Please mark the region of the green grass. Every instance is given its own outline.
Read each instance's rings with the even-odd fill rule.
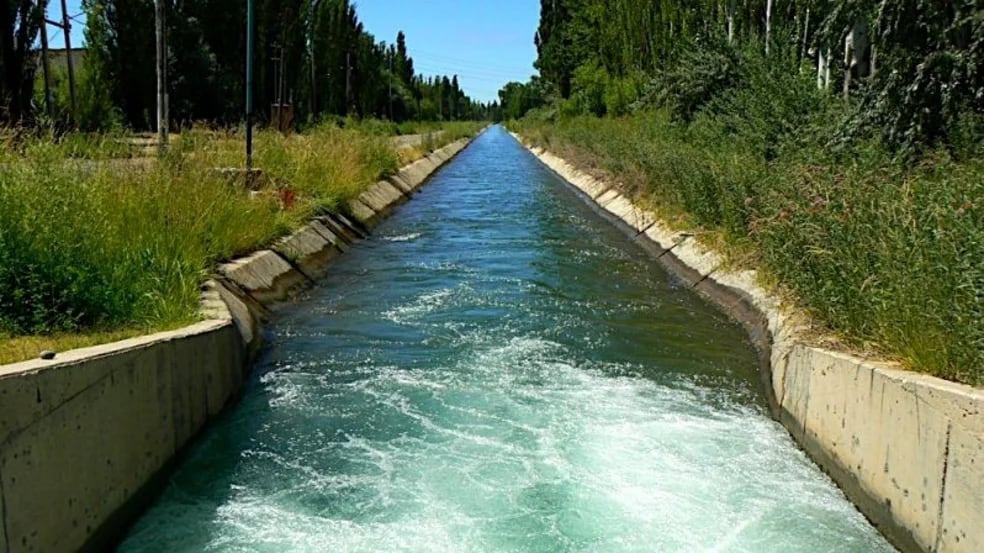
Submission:
[[[820,141],[798,136],[782,139],[737,132],[718,117],[700,119],[691,125],[674,122],[662,111],[651,111],[624,118],[579,117],[551,123],[529,120],[513,125],[524,137],[580,164],[609,172],[624,183],[629,192],[678,224],[714,233],[742,263],[764,268],[768,278],[789,290],[819,320],[855,347],[877,350],[920,371],[971,384],[984,384],[984,160],[979,157],[958,161],[943,153],[929,153],[916,166],[895,161],[876,144],[861,144],[843,152],[825,148]]]
[[[234,133],[195,131],[181,133],[165,158],[129,159],[129,147],[118,136],[69,137],[58,142],[49,138],[7,141],[0,157],[0,364],[36,355],[33,345],[44,343],[56,349],[100,342],[99,335],[108,338],[176,327],[197,320],[199,289],[217,263],[265,246],[325,209],[344,210],[348,201],[382,176],[396,172],[401,161],[388,136],[325,125],[300,135],[285,136],[265,130],[256,134],[254,164],[265,172],[265,186],[258,192],[247,191],[240,182],[213,169],[242,166],[242,143]],[[283,189],[293,190],[296,200],[289,208],[282,203]],[[441,140],[450,141],[455,133],[449,132]]]

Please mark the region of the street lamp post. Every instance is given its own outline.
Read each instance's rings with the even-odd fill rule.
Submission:
[[[252,157],[253,149],[252,144],[253,132],[253,78],[254,24],[254,0],[247,0],[247,11],[246,56],[246,158],[246,174],[247,183],[251,183]]]

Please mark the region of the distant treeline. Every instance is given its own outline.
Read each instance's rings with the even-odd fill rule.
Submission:
[[[360,22],[354,5],[348,0],[255,0],[254,106],[260,121],[270,118],[272,104],[281,100],[294,106],[295,121],[301,124],[333,117],[375,117],[396,120],[456,120],[484,118],[490,108],[470,99],[462,90],[456,76],[425,76],[417,74],[402,31],[391,45],[377,40]],[[245,115],[246,3],[242,0],[166,1],[170,115],[173,125],[200,120],[222,125],[239,124]],[[154,0],[82,0],[87,20],[85,62],[79,71],[77,122],[82,128],[95,129],[121,123],[133,129],[153,129],[156,109],[156,65]],[[26,45],[37,41],[42,2],[0,0],[0,123],[19,124],[34,122],[45,114],[39,64]],[[57,119],[68,119],[68,96],[63,74],[56,76]]]
[[[815,76],[818,87],[854,100],[853,130],[876,130],[893,147],[907,149],[923,144],[946,143],[984,110],[984,4],[979,0],[609,0],[541,0],[541,22],[536,36],[539,76],[526,83],[510,83],[499,92],[504,118],[518,118],[531,109],[550,104],[568,113],[620,114],[653,104],[668,106],[684,119],[705,107],[721,90],[736,85],[743,76],[741,49],[755,46],[770,64],[791,73]]]

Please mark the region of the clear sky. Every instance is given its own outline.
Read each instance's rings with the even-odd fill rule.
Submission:
[[[508,81],[526,81],[535,71],[532,65],[537,55],[533,41],[539,18],[539,0],[356,0],[356,9],[367,30],[375,35],[378,40],[394,41],[398,31],[403,30],[407,36],[408,48],[418,73],[458,75],[461,86],[473,99],[484,101],[496,99],[499,88]]]
[[[407,36],[408,50],[414,59],[416,71],[426,75],[439,74],[458,75],[462,88],[474,99],[484,101],[496,99],[499,88],[508,81],[525,81],[535,72],[532,66],[537,54],[532,40],[539,20],[539,0],[355,0],[356,9],[367,30],[378,39],[393,44],[398,31],[403,30]],[[72,33],[73,46],[81,44],[84,18],[78,17]],[[50,44],[55,48],[62,47],[64,43],[59,29],[49,27]],[[59,2],[50,2],[48,18],[59,19],[61,14]],[[67,0],[69,15],[79,15],[81,0]]]

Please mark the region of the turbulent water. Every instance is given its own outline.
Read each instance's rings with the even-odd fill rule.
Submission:
[[[423,192],[335,264],[329,280],[306,301],[281,313],[272,327],[271,343],[244,398],[194,446],[153,508],[138,522],[120,548],[124,551],[347,552],[875,552],[892,550],[834,486],[796,447],[763,407],[753,353],[739,328],[676,282],[634,244],[592,212],[501,129],[493,127],[436,176]]]

